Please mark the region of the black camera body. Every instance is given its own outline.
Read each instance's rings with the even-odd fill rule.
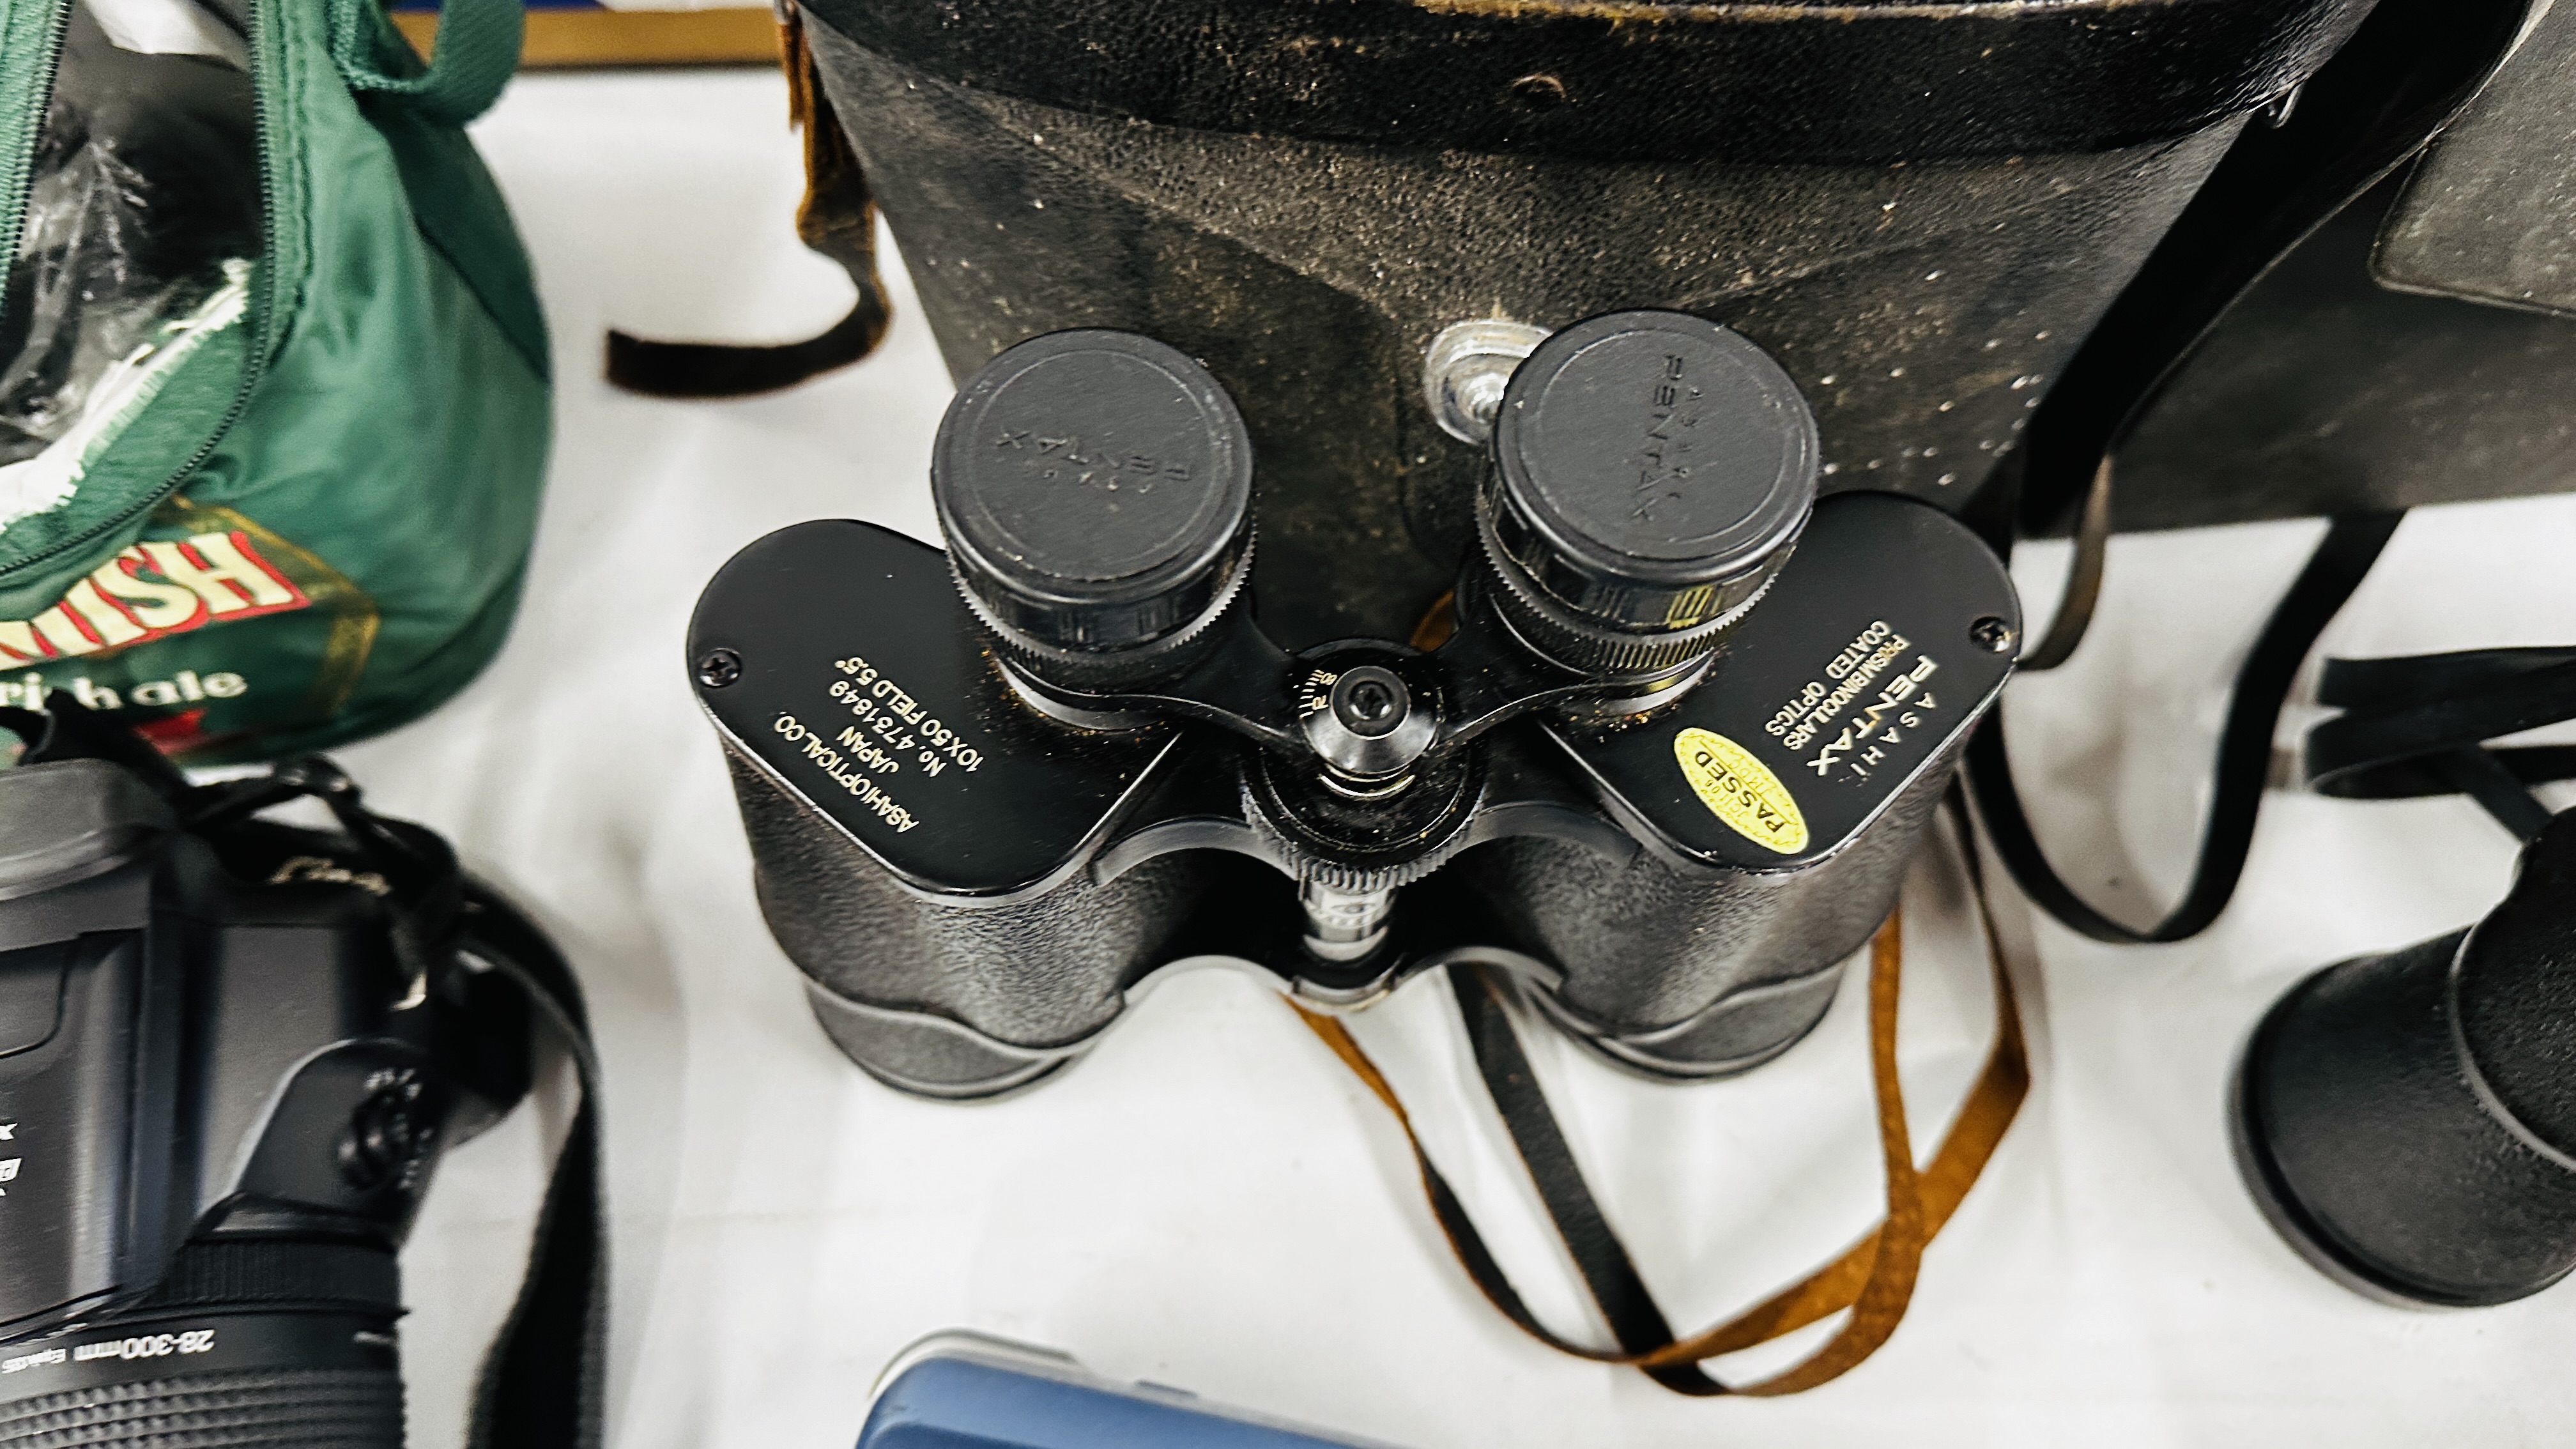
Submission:
[[[193,1432],[187,1443],[401,1444],[403,1421],[394,1324],[401,1311],[395,1258],[442,1151],[503,1113],[528,1087],[528,999],[496,973],[433,969],[387,900],[388,882],[337,837],[254,821],[225,832],[221,854],[144,775],[106,758],[59,758],[0,772],[0,1137],[0,1443],[134,1443],[151,1434]]]
[[[1622,313],[1566,328],[1521,364],[1496,410],[1494,475],[1480,500],[1482,546],[1414,643],[1348,639],[1290,653],[1262,631],[1250,593],[1252,459],[1229,398],[1190,358],[1129,333],[1061,332],[1015,347],[966,384],[943,427],[932,477],[949,553],[857,521],[803,523],[753,543],[711,581],[691,625],[691,671],[732,766],[770,928],[800,968],[821,1025],[856,1063],[899,1089],[941,1098],[985,1097],[1032,1084],[1085,1051],[1157,969],[1212,959],[1252,963],[1311,1006],[1364,1006],[1416,971],[1469,959],[1511,968],[1544,1012],[1618,1065],[1669,1079],[1719,1077],[1769,1060],[1822,1017],[1845,961],[1882,922],[1962,743],[2009,676],[2019,617],[2009,578],[1987,545],[1944,511],[1890,494],[1816,496],[1813,421],[1788,378],[1740,336],[1680,313]]]

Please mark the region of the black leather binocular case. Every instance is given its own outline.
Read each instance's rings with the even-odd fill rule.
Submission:
[[[2524,647],[2397,659],[2328,661],[2319,698],[2346,711],[2314,730],[2306,748],[2311,779],[2323,793],[2370,798],[2467,793],[2525,842],[2508,895],[2475,926],[2387,954],[2346,961],[2311,974],[2275,1004],[2254,1033],[2240,1068],[2231,1110],[2240,1168],[2271,1223],[2313,1264],[2347,1286],[2386,1301],[2460,1307],[2498,1304],[2544,1290],[2576,1269],[2576,896],[2576,811],[2552,815],[2528,793],[2528,785],[2576,776],[2576,751],[2562,745],[2480,746],[2482,742],[2576,715],[2576,650]]]
[[[1760,348],[1713,322],[1673,312],[1595,316],[1545,338],[1495,395],[1469,401],[1491,436],[1474,547],[1411,641],[1351,638],[1289,652],[1263,631],[1254,577],[1256,465],[1236,404],[1196,360],[1129,332],[1062,331],[1013,346],[966,381],[942,424],[930,473],[947,552],[858,521],[812,521],[746,547],[708,585],[691,625],[688,667],[731,763],[767,918],[835,1043],[881,1081],[927,1097],[980,1098],[1033,1084],[1084,1053],[1157,971],[1200,962],[1245,963],[1313,1007],[1365,1006],[1413,972],[1466,959],[1513,970],[1544,1014],[1609,1061],[1655,1076],[1696,1080],[1745,1070],[1787,1049],[1824,1014],[1844,962],[1883,920],[1960,747],[2009,674],[2020,623],[2009,577],[1985,543],[1937,507],[1884,493],[1817,494],[1817,429],[1798,387]]]

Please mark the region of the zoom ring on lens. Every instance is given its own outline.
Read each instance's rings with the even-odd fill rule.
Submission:
[[[86,1449],[401,1449],[404,1438],[403,1384],[397,1370],[385,1369],[270,1369],[203,1373],[77,1389],[0,1404],[0,1446],[82,1446]]]

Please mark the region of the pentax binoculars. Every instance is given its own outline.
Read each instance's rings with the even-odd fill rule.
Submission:
[[[975,1099],[1031,1085],[1080,1056],[1159,969],[1213,960],[1247,963],[1312,1007],[1363,1006],[1415,971],[1470,960],[1512,971],[1548,1018],[1612,1063],[1661,1078],[1704,1079],[1748,1069],[1784,1051],[1821,1018],[1847,959],[1882,922],[1964,739],[2009,675],[2020,624],[2009,577],[1984,541],[1936,507],[1884,493],[1817,494],[1817,427],[1802,393],[1764,351],[1720,325],[1682,313],[1632,310],[1572,324],[1457,399],[1491,444],[1472,549],[1412,640],[1348,638],[1290,651],[1265,633],[1252,577],[1257,469],[1236,404],[1197,361],[1147,337],[1105,330],[1058,331],[1009,348],[966,381],[942,422],[930,473],[947,552],[864,522],[814,521],[768,535],[729,560],[700,598],[687,648],[694,685],[727,750],[770,928],[802,972],[822,1027],[858,1065],[903,1091]]]

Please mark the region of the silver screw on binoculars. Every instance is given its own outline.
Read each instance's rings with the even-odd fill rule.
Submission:
[[[1400,674],[1383,664],[1363,663],[1339,669],[1318,669],[1309,675],[1303,720],[1306,739],[1327,770],[1327,783],[1352,798],[1382,798],[1401,789],[1408,778],[1402,773],[1423,754],[1437,734],[1441,718],[1429,700],[1419,699]]]

